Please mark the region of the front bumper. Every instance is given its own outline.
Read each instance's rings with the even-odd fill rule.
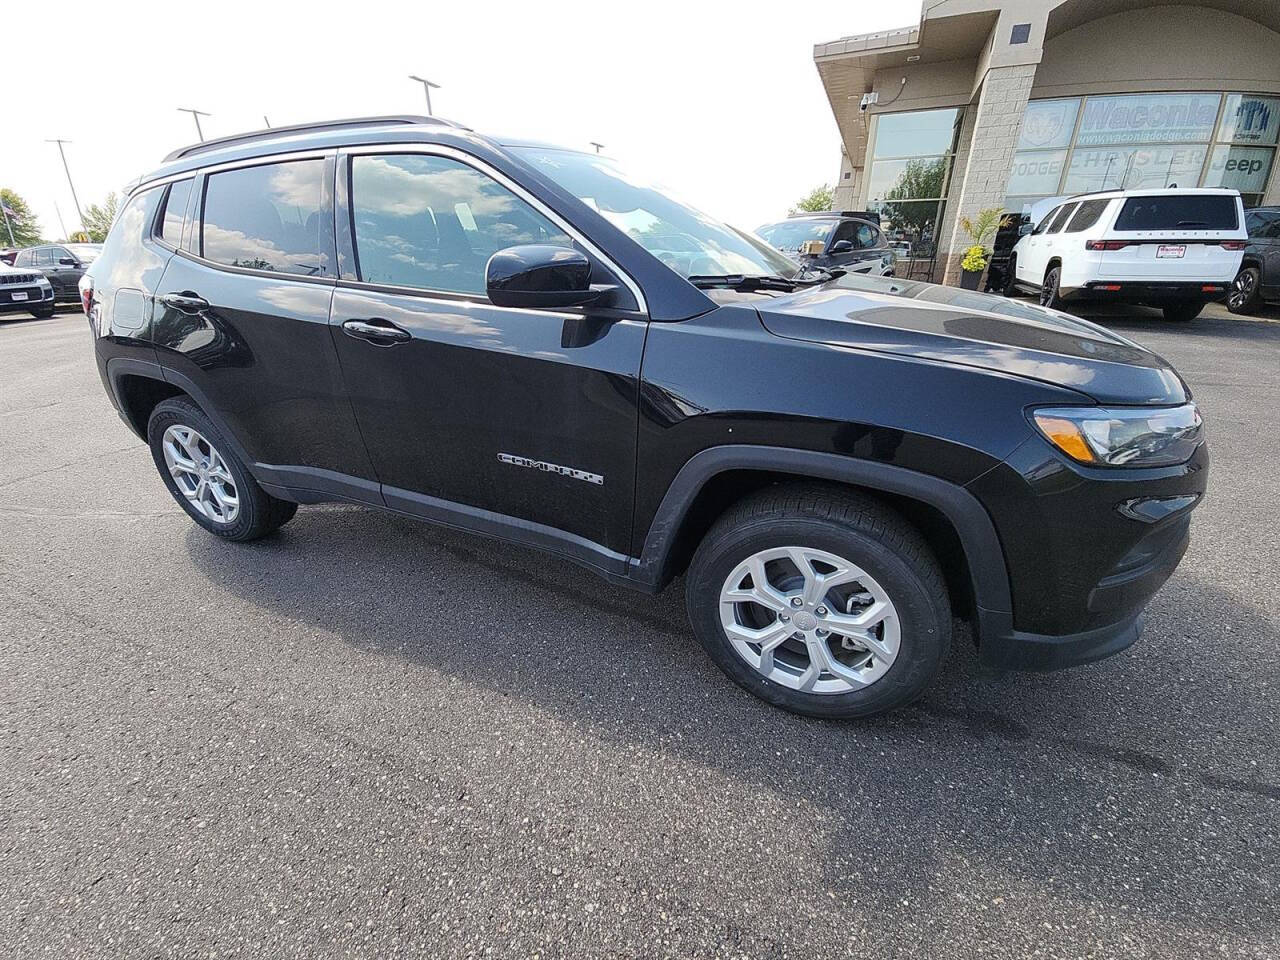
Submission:
[[[54,303],[54,293],[51,287],[41,289],[38,285],[24,286],[0,286],[0,313],[19,312],[29,312],[32,308],[47,306]],[[15,299],[13,293],[27,294],[27,299]]]
[[[1161,303],[1185,301],[1212,301],[1224,298],[1231,288],[1231,280],[1175,281],[1162,282],[1158,281],[1114,279],[1090,281],[1083,286],[1060,292],[1063,300],[1108,300],[1124,303]]]
[[[1143,609],[1173,573],[1189,546],[1191,514],[1206,491],[1209,453],[1203,442],[1188,463],[1170,467],[1141,469],[1087,468],[1067,463],[1038,438],[1024,444],[1005,462],[968,486],[989,511],[1004,551],[1013,611],[977,609],[979,652],[981,662],[997,669],[1048,670],[1092,661],[1122,650],[1134,642],[1141,631]]]

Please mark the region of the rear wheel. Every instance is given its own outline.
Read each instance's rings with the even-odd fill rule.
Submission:
[[[1206,303],[1202,301],[1182,301],[1162,305],[1161,309],[1166,320],[1176,322],[1188,322],[1198,317]]]
[[[1258,268],[1251,266],[1246,266],[1241,269],[1234,281],[1226,302],[1229,311],[1236,314],[1247,314],[1253,312],[1258,304],[1261,274]]]
[[[254,480],[218,428],[191,400],[176,396],[157,404],[148,421],[148,439],[157,468],[172,496],[196,523],[208,531],[227,540],[246,541],[257,539],[275,530],[294,516],[297,504],[272,497]]]
[[[771,704],[796,713],[825,718],[862,718],[905,705],[920,696],[938,672],[950,647],[951,619],[946,586],[935,559],[914,528],[880,504],[839,488],[808,485],[772,488],[733,507],[712,527],[695,554],[686,584],[688,612],[696,635],[713,660],[734,682]]]
[[[1039,303],[1043,306],[1059,310],[1063,308],[1063,301],[1060,295],[1060,283],[1061,269],[1059,265],[1054,265],[1047,270],[1043,280],[1039,298]]]

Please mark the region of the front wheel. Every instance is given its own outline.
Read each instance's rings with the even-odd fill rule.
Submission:
[[[211,533],[230,541],[247,541],[257,539],[275,530],[294,516],[298,504],[272,497],[255,481],[218,428],[196,404],[184,397],[175,397],[158,404],[149,418],[147,434],[154,461],[171,495],[196,523]]]
[[[36,308],[31,311],[33,316],[38,319],[47,319],[52,317],[55,312],[55,307],[52,303],[47,306]]]
[[[874,715],[908,704],[923,693],[946,659],[951,637],[950,607],[944,579],[929,548],[912,526],[882,505],[841,488],[803,485],[771,488],[736,505],[717,521],[697,550],[687,578],[686,599],[693,630],[712,659],[734,682],[771,704],[796,713],[823,718],[856,718]]]
[[[1226,303],[1228,310],[1235,314],[1249,314],[1255,310],[1258,304],[1261,273],[1257,267],[1247,266],[1241,269],[1233,282],[1232,288]]]
[[[1188,322],[1199,316],[1205,304],[1201,301],[1184,301],[1166,304],[1161,307],[1165,320],[1175,322]]]
[[[1047,271],[1043,280],[1039,298],[1039,303],[1043,306],[1058,310],[1063,309],[1063,301],[1060,294],[1060,279],[1061,271],[1060,266],[1055,265]]]

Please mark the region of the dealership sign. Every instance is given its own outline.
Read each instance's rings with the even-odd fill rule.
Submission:
[[[1240,142],[1263,144],[1275,144],[1280,133],[1280,100],[1273,98],[1232,94],[1227,97],[1218,139]]]
[[[1206,141],[1211,139],[1217,119],[1221,95],[1187,94],[1157,94],[1090,98],[1086,103],[1076,142],[1081,146],[1111,144]]]

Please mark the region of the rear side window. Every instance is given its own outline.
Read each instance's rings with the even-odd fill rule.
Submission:
[[[1055,208],[1034,228],[1033,233],[1037,235],[1047,232],[1057,219],[1064,208],[1060,206]]]
[[[193,183],[192,179],[174,182],[169,188],[165,202],[165,207],[157,235],[174,248],[180,246],[187,205]]]
[[[570,237],[528,204],[482,172],[451,158],[415,154],[407,155],[356,156],[351,159],[351,209],[360,279],[366,282],[468,294],[485,294],[485,266],[491,254],[513,245],[540,243],[571,246]]]
[[[1070,233],[1080,232],[1094,226],[1107,208],[1111,201],[1103,199],[1084,201],[1080,203],[1068,224],[1065,232]]]
[[[1236,229],[1239,225],[1236,197],[1224,195],[1192,195],[1161,195],[1129,198],[1125,200],[1114,227],[1115,231]]]
[[[33,252],[29,249],[24,249],[17,254],[14,263],[14,267],[28,267],[33,265]]]
[[[856,231],[855,244],[855,248],[862,249],[872,248],[876,246],[879,240],[879,230],[868,224],[859,224]]]
[[[159,207],[165,193],[164,188],[154,188],[135,194],[128,200],[110,228],[102,250],[94,265],[94,273],[101,278],[107,276],[113,265],[122,257],[127,257],[138,247],[145,236],[151,233]]]
[[[255,166],[211,174],[206,179],[201,240],[202,256],[207,260],[230,266],[304,276],[325,275],[328,261],[321,247],[325,160],[315,159]]]

